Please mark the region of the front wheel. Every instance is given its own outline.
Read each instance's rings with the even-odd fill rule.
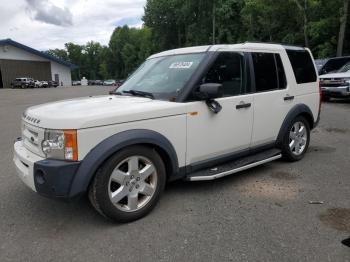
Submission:
[[[308,148],[310,141],[310,127],[308,121],[304,117],[300,116],[294,119],[290,124],[287,130],[286,134],[284,134],[282,146],[282,154],[283,158],[289,161],[296,161],[301,160],[304,156]]]
[[[165,186],[166,178],[166,173],[163,161],[154,149],[143,146],[133,146],[118,152],[105,162],[98,171],[89,189],[89,198],[91,203],[98,212],[104,216],[116,221],[124,223],[133,221],[143,217],[149,213],[155,206]]]

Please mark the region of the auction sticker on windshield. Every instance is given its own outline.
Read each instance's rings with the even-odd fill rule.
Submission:
[[[176,62],[172,63],[169,67],[171,69],[187,69],[191,68],[191,67],[193,64],[193,62]]]

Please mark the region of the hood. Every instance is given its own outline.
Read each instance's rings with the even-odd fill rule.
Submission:
[[[322,75],[318,76],[321,78],[319,79],[330,78],[350,78],[350,72],[345,72],[343,73],[334,73]]]
[[[39,127],[51,129],[77,129],[107,125],[162,117],[186,113],[186,104],[155,100],[139,97],[107,95],[107,96],[86,97],[75,99],[66,100],[49,103],[31,107],[26,110],[23,115],[24,121]]]

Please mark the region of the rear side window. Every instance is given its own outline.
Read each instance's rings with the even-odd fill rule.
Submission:
[[[256,92],[264,92],[266,91],[282,89],[286,88],[286,78],[282,62],[280,57],[278,54],[268,53],[252,53],[253,65],[254,66],[255,78]]]
[[[310,55],[308,51],[304,50],[286,50],[292,66],[295,76],[297,83],[300,84],[314,82],[318,79],[316,74],[314,65]]]

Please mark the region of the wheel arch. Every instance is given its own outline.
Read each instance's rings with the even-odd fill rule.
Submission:
[[[164,162],[168,178],[179,174],[179,167],[177,154],[172,144],[166,137],[159,133],[151,130],[143,129],[135,129],[118,133],[107,138],[94,147],[85,157],[82,161],[73,180],[70,192],[70,197],[77,196],[86,192],[99,167],[110,157],[117,152],[129,146],[138,145],[145,145],[154,148],[160,156]]]
[[[292,120],[293,121],[297,116],[302,116],[307,120],[311,130],[312,129],[313,129],[315,125],[313,114],[311,110],[307,105],[303,104],[297,104],[290,110],[285,118],[279,131],[278,136],[276,141],[277,147],[280,147],[282,143],[284,134],[288,131],[288,127]]]

